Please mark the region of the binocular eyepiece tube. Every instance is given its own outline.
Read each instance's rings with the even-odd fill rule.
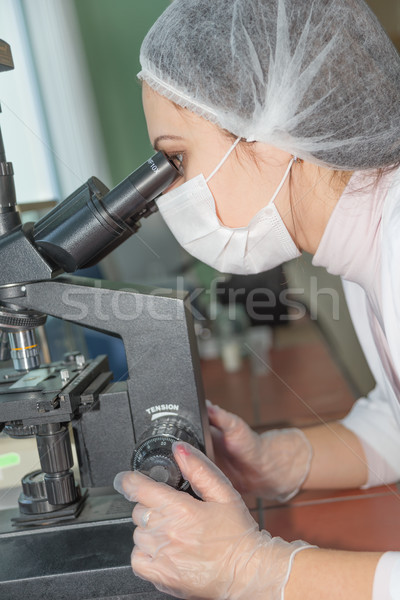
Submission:
[[[54,265],[68,272],[73,272],[80,268],[88,267],[96,263],[133,234],[139,227],[138,220],[158,210],[154,200],[181,175],[173,162],[162,152],[158,152],[124,180],[110,191],[101,181],[94,177],[90,179],[65,200],[36,223],[33,234],[34,242],[46,259],[50,259]]]

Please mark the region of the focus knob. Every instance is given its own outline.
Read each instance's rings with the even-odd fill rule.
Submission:
[[[181,417],[164,417],[158,419],[156,423],[141,437],[132,457],[132,469],[137,470],[150,477],[156,481],[168,484],[176,489],[184,490],[189,487],[189,482],[184,479],[177,463],[174,458],[172,448],[173,443],[179,441],[186,441],[199,449],[199,444],[195,435],[189,422]]]
[[[42,471],[38,470],[24,476],[22,480],[22,492],[18,501],[21,514],[32,515],[44,513],[54,510],[59,507],[52,507],[52,510],[49,506],[44,478],[44,474]]]
[[[153,447],[145,450],[145,455],[141,461],[138,470],[147,475],[156,481],[165,483],[175,488],[179,488],[182,483],[181,481],[182,477],[179,468],[172,455],[172,444],[174,440],[168,440],[164,448],[160,449],[158,445],[160,441],[155,439],[151,445]],[[165,450],[165,454],[160,453]],[[161,443],[165,443],[164,439]]]
[[[80,492],[79,488],[75,483],[72,473],[67,472],[58,476],[52,476],[41,471],[37,470],[24,476],[22,480],[22,491],[18,501],[21,514],[32,515],[48,513],[59,510],[80,498]]]
[[[44,473],[38,470],[27,475],[23,477],[22,482],[22,488],[25,495],[33,500],[41,500],[47,498],[45,482],[44,481]]]

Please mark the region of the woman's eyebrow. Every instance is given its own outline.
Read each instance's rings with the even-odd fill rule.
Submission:
[[[163,135],[157,137],[152,144],[154,149],[158,151],[160,149],[158,144],[162,141],[171,140],[175,141],[184,139],[180,136],[168,135]]]

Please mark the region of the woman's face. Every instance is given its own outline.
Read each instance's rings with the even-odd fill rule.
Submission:
[[[150,140],[156,151],[162,150],[171,157],[182,154],[183,177],[174,184],[171,189],[202,173],[206,178],[211,174],[230,148],[234,141],[215,125],[185,109],[181,109],[171,102],[151,89],[148,85],[143,84],[143,103]],[[258,142],[251,145],[250,151],[242,148],[242,144],[232,153],[222,167],[210,181],[209,186],[214,198],[218,217],[224,225],[231,227],[246,226],[255,214],[268,203],[280,182],[292,155]],[[288,184],[286,183],[275,203],[288,228],[290,219]]]

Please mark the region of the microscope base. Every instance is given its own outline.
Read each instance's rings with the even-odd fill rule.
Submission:
[[[16,516],[16,511],[8,510],[0,512],[0,597],[9,600],[20,600],[25,597],[34,600],[116,600],[169,600],[173,598],[156,590],[153,585],[136,577],[130,568],[130,556],[132,549],[133,524],[130,517],[132,505],[116,494],[96,495],[99,490],[93,489],[81,514],[74,523],[38,528],[15,528],[10,525],[10,517]]]

